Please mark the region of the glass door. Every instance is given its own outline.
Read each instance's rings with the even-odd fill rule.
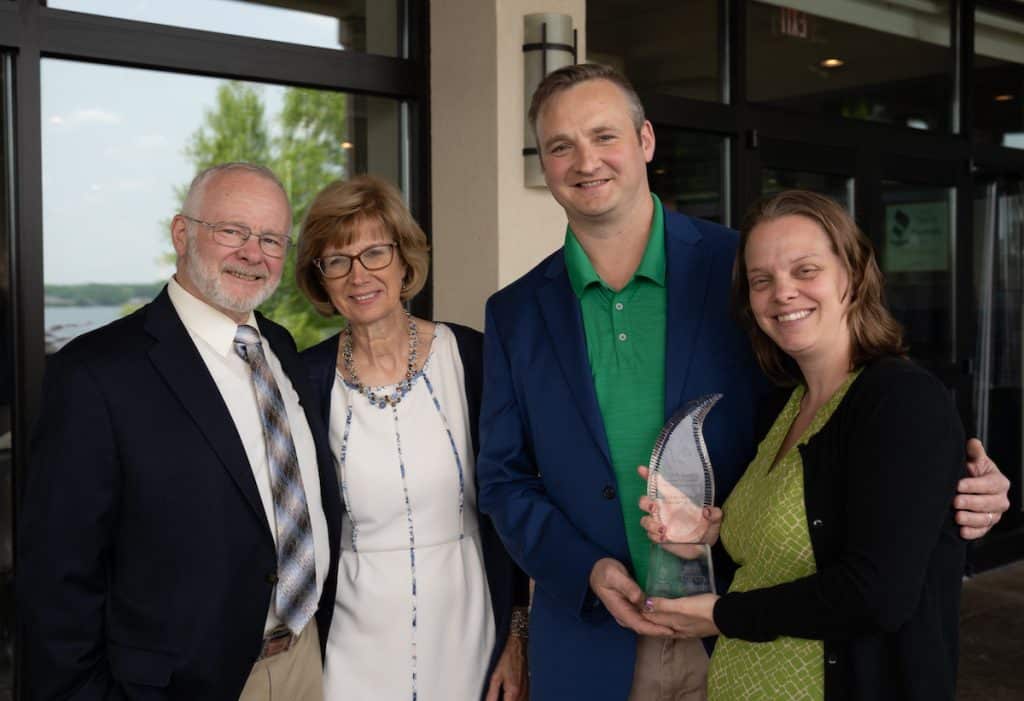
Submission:
[[[1022,509],[1021,485],[1024,480],[1024,391],[1021,384],[1024,371],[1024,180],[1016,175],[983,174],[976,182],[974,197],[973,278],[978,330],[975,370],[972,384],[975,425],[970,427],[987,446],[989,454],[997,456],[1001,469],[1011,480],[1011,509],[1018,511]]]
[[[952,187],[894,180],[883,180],[881,188],[881,240],[877,241],[882,271],[885,276],[887,301],[894,315],[903,325],[911,357],[944,376],[955,362],[955,350],[954,191]]]
[[[769,195],[791,189],[809,190],[828,196],[843,205],[851,214],[855,214],[855,155],[851,150],[839,147],[825,146],[770,137],[762,137],[756,152],[754,171],[757,175],[756,190],[760,195]]]

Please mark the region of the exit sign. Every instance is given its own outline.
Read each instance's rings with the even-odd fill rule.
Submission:
[[[788,8],[780,7],[778,20],[779,22],[779,33],[784,36],[788,36],[803,39],[809,38],[809,24],[807,14],[801,11]]]

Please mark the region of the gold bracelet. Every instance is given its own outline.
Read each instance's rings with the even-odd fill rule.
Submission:
[[[521,606],[514,606],[512,610],[510,624],[510,634],[523,639],[527,639],[529,632],[529,608]]]

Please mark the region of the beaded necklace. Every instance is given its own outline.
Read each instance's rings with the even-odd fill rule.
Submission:
[[[395,407],[411,389],[417,361],[418,334],[416,324],[407,310],[406,312],[408,327],[408,363],[404,379],[397,384],[392,392],[388,394],[379,394],[363,384],[357,374],[353,359],[353,350],[351,326],[346,326],[343,332],[344,336],[342,350],[342,358],[345,370],[356,390],[367,398],[370,403],[382,409],[388,406]]]

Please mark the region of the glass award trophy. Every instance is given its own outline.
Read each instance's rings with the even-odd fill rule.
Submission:
[[[673,416],[663,428],[655,444],[649,465],[647,496],[656,501],[657,516],[665,527],[665,537],[661,543],[652,543],[645,594],[652,597],[673,598],[715,592],[714,577],[710,544],[703,542],[708,529],[708,523],[703,514],[703,509],[714,505],[714,481],[711,464],[702,432],[703,421],[722,394],[710,394],[691,402]]]

